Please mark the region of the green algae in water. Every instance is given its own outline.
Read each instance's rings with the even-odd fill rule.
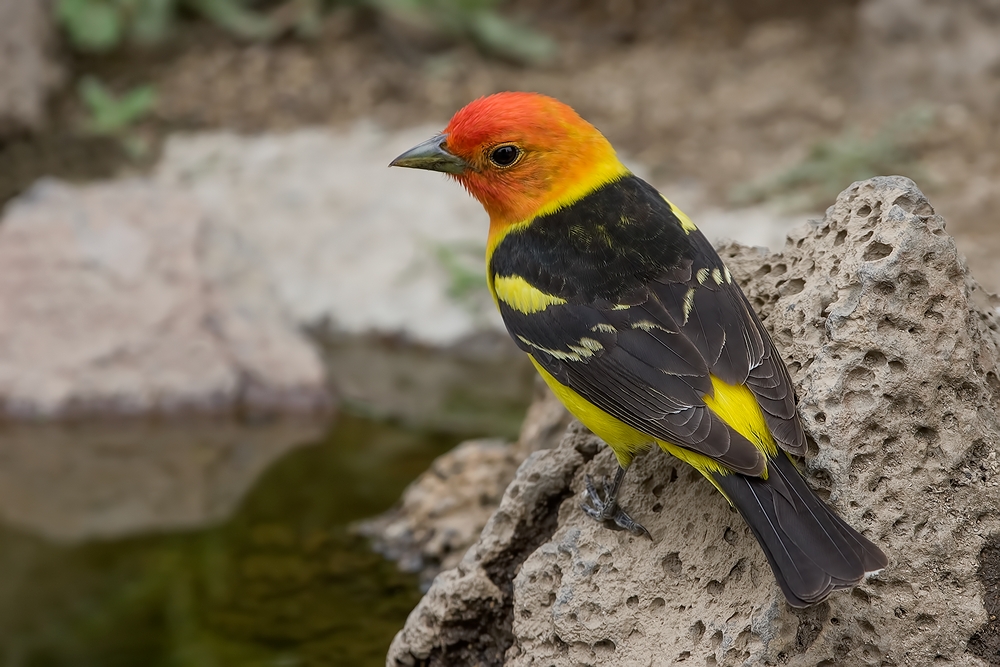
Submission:
[[[348,523],[386,510],[433,458],[457,444],[460,436],[421,433],[342,414],[322,442],[292,450],[263,474],[232,517],[220,524],[197,530],[60,547],[16,528],[0,528],[0,667],[159,667],[383,665],[388,644],[420,597],[416,580],[372,552],[365,541],[348,532]]]

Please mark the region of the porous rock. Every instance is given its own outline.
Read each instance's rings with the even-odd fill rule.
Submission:
[[[983,581],[998,577],[985,558],[1000,540],[1000,471],[996,459],[999,387],[996,301],[981,292],[926,198],[908,178],[885,177],[852,184],[820,220],[793,232],[782,252],[771,254],[734,245],[722,249],[723,256],[758,311],[790,369],[811,447],[804,468],[812,486],[848,521],[887,551],[891,564],[850,592],[835,593],[824,603],[799,612],[787,606],[749,529],[712,486],[687,466],[656,450],[636,460],[625,483],[621,501],[654,535],[650,541],[597,525],[578,508],[585,475],[612,474],[616,463],[607,448],[576,425],[558,448],[531,455],[521,466],[493,518],[457,568],[441,573],[390,647],[387,665],[667,665],[676,663],[734,665],[910,665],[935,663],[979,665],[997,661],[996,630],[984,605]]]

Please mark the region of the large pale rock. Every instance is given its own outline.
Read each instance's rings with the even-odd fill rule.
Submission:
[[[584,476],[611,473],[616,465],[608,449],[580,427],[572,428],[559,447],[534,454],[524,462],[482,535],[455,569],[441,573],[391,645],[387,665],[664,665],[677,663],[735,665],[921,665],[942,661],[969,666],[997,661],[994,598],[987,613],[981,581],[995,581],[997,564],[986,558],[1000,536],[1000,467],[997,462],[1000,337],[995,303],[977,288],[939,218],[911,180],[893,176],[856,183],[843,193],[824,218],[793,233],[781,253],[769,254],[732,245],[722,254],[759,312],[790,368],[812,450],[804,467],[812,484],[851,523],[885,549],[891,564],[855,589],[802,612],[788,608],[750,531],[713,488],[694,471],[657,450],[637,459],[626,482],[621,500],[654,535],[652,542],[596,525],[579,508]]]
[[[486,326],[500,331],[502,325],[483,288],[471,305],[448,295],[453,276],[440,258],[441,252],[475,257],[468,268],[481,275],[487,220],[480,206],[442,175],[388,169],[387,164],[401,152],[441,129],[428,126],[390,133],[364,123],[343,132],[308,129],[285,134],[248,137],[216,132],[168,139],[157,177],[162,183],[185,188],[200,202],[216,232],[229,238],[225,263],[229,270],[255,273],[284,310],[299,324],[326,323],[345,333],[398,332],[430,345],[450,345]],[[266,298],[267,291],[244,294],[246,300]]]
[[[321,408],[326,401],[322,364],[304,338],[288,336],[292,326],[273,312],[246,322],[250,314],[226,297],[230,289],[225,280],[206,271],[200,251],[203,244],[204,214],[196,201],[181,192],[137,179],[80,187],[45,180],[7,207],[0,230],[0,405],[7,416],[46,417],[98,413],[126,414],[196,410]]]
[[[4,0],[0,5],[0,135],[24,129],[40,129],[45,119],[45,103],[49,92],[62,81],[63,75],[53,55],[54,32],[50,16],[50,3],[45,0]]]

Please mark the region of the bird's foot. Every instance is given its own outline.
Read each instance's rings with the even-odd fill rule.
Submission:
[[[585,475],[585,498],[580,506],[586,514],[598,521],[604,523],[612,523],[617,527],[628,531],[637,536],[644,536],[653,539],[647,529],[633,519],[618,505],[615,490],[611,482],[607,476],[602,479],[604,497],[598,492],[590,475]]]

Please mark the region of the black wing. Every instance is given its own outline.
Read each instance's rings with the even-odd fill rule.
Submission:
[[[732,385],[745,384],[758,400],[773,436],[780,447],[797,454],[804,454],[805,444],[788,373],[754,312],[713,248],[698,230],[684,229],[668,203],[640,179],[630,177],[601,189],[575,204],[508,236],[498,246],[490,262],[493,276],[519,276],[538,289],[566,301],[537,312],[523,313],[500,301],[502,317],[516,343],[557,379],[605,411],[643,433],[707,455],[734,470],[747,474],[760,474],[766,465],[761,451],[706,407],[702,397],[713,392],[710,374]]]

